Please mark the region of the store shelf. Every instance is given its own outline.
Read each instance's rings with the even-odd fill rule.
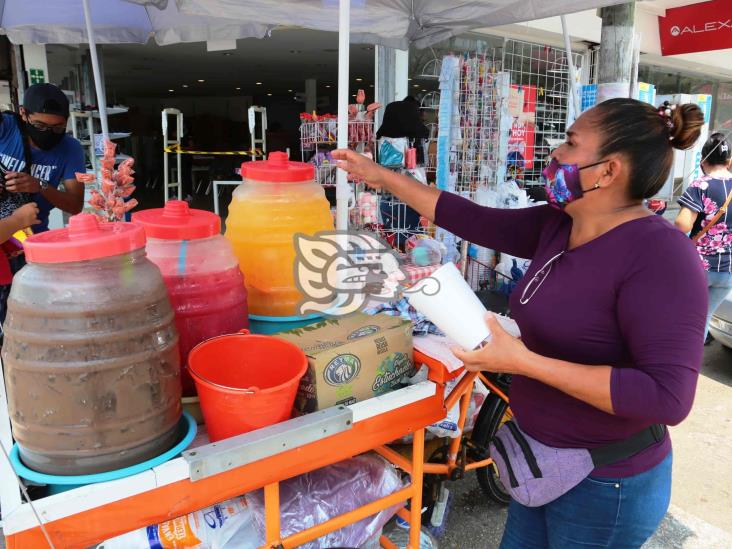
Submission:
[[[129,111],[129,107],[125,106],[120,106],[116,107],[111,107],[107,108],[107,116],[110,116],[118,114],[126,113]],[[91,111],[93,116],[97,118],[101,117],[98,110],[95,110]]]

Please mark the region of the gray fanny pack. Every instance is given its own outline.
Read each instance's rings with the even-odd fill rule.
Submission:
[[[624,440],[594,449],[556,448],[545,445],[521,431],[513,418],[502,426],[490,442],[489,450],[502,483],[514,500],[528,507],[536,507],[544,505],[558,498],[583,481],[595,468],[605,466],[630,457],[664,439],[666,429],[665,425],[655,424]]]

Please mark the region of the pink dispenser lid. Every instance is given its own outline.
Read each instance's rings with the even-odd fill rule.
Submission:
[[[243,163],[241,167],[241,175],[243,179],[249,179],[268,182],[295,182],[310,181],[314,180],[315,173],[313,165],[309,163],[290,161],[286,152],[271,152],[267,160],[247,162]]]
[[[221,220],[216,214],[203,210],[191,209],[187,202],[178,200],[169,200],[163,208],[149,209],[136,212],[132,215],[132,223],[137,224],[143,227],[147,237],[168,240],[190,240],[206,238],[220,234],[221,226]]]
[[[79,214],[70,218],[68,227],[44,232],[30,236],[24,242],[25,255],[28,261],[39,263],[64,263],[96,259],[124,254],[144,247],[146,243],[145,233],[141,226],[122,222],[100,222],[95,214]]]

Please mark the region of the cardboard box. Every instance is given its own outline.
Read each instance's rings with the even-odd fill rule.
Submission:
[[[296,344],[308,355],[309,369],[301,381],[294,407],[303,414],[340,404],[347,405],[389,392],[399,385],[401,379],[414,374],[412,336],[412,322],[394,316],[356,313],[342,318],[325,319],[314,324],[275,335]]]

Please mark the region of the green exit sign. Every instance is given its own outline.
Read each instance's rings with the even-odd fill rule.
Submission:
[[[44,70],[40,69],[29,69],[30,83],[31,85],[40,83],[44,83],[46,82]]]

